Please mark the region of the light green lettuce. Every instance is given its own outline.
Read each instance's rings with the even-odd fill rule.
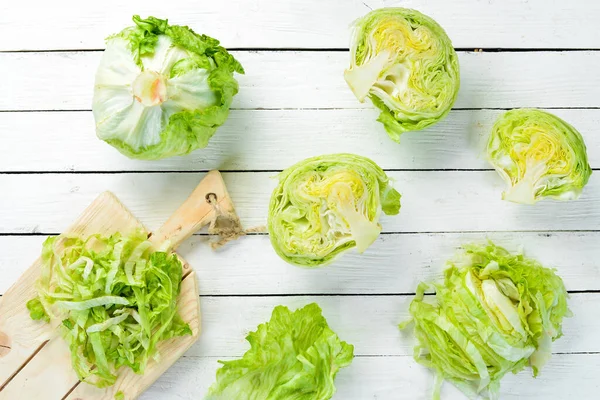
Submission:
[[[116,234],[109,237],[94,235],[84,239],[75,237],[50,237],[43,243],[41,276],[36,283],[38,297],[26,303],[32,318],[57,324],[71,351],[72,365],[80,380],[103,388],[114,384],[120,367],[127,366],[137,373],[143,374],[149,359],[160,357],[155,348],[159,342],[173,337],[191,334],[190,328],[177,314],[177,298],[180,292],[182,273],[182,265],[176,255],[155,250],[147,239],[147,234],[140,231],[127,236]]]
[[[507,188],[503,195],[503,199],[524,204],[533,204],[544,198],[550,198],[558,200],[573,200],[579,197],[591,174],[592,170],[588,162],[586,147],[581,134],[573,127],[561,119],[547,112],[536,109],[515,109],[502,114],[494,124],[487,148],[488,159],[507,184]]]
[[[400,8],[382,8],[374,10],[355,22],[350,51],[350,66],[344,73],[345,80],[359,101],[363,102],[368,97],[381,111],[379,118],[391,139],[399,143],[401,133],[408,131],[421,130],[443,119],[448,113],[456,100],[460,84],[460,75],[458,58],[450,40],[441,26],[431,18],[415,10]]]
[[[354,346],[340,340],[336,334],[330,329],[318,305],[313,303],[293,312],[286,307],[278,306],[274,309],[269,322],[259,325],[256,331],[250,333],[246,338],[251,347],[241,359],[219,362],[224,365],[217,371],[216,381],[210,388],[205,400],[328,400],[335,394],[334,378],[340,369],[352,363]]]
[[[382,211],[389,216],[399,214],[401,195],[391,187],[388,177],[382,169],[370,159],[352,154],[332,154],[306,159],[279,173],[279,184],[273,192],[269,208],[268,228],[272,245],[278,255],[286,261],[299,266],[312,267],[321,266],[330,262],[343,251],[356,247],[361,254],[375,241],[381,230],[379,219]]]
[[[205,147],[217,128],[226,121],[233,97],[238,91],[238,84],[233,76],[234,72],[244,73],[242,66],[214,39],[205,35],[198,35],[186,26],[169,25],[167,21],[152,17],[144,19],[134,15],[135,25],[109,37],[96,75],[92,108],[96,124],[97,136],[131,158],[156,159],[186,154],[196,149]]]
[[[411,320],[400,325],[404,329],[410,322],[414,322],[414,333],[418,341],[413,353],[416,361],[434,370],[436,377],[434,399],[439,399],[443,380],[449,380],[471,398],[475,398],[479,395],[491,399],[498,399],[501,378],[508,372],[516,373],[528,365],[532,367],[535,377],[551,356],[551,343],[562,336],[562,319],[570,314],[567,305],[567,293],[562,280],[551,269],[545,268],[536,261],[519,254],[514,255],[490,242],[486,245],[464,245],[464,251],[455,260],[449,261],[443,284],[419,284],[415,298],[410,305]],[[426,296],[424,292],[430,289],[435,291],[435,296]]]

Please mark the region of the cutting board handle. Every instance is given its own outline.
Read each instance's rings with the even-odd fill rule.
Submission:
[[[194,233],[206,225],[214,226],[219,217],[225,217],[233,223],[241,231],[233,203],[230,198],[220,172],[213,170],[207,174],[188,198],[164,224],[161,228],[151,234],[150,240],[159,248],[173,250]]]

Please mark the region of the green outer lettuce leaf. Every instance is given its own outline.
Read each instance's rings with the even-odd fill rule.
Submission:
[[[558,200],[573,200],[579,197],[591,174],[592,170],[588,162],[586,146],[580,133],[566,122],[550,113],[536,109],[514,109],[502,114],[494,124],[489,140],[487,150],[488,159],[507,184],[507,188],[503,195],[503,199],[524,204],[533,204],[544,198],[550,198]]]
[[[415,10],[402,8],[382,8],[374,10],[355,22],[351,43],[351,63],[344,76],[348,84],[361,103],[367,96],[381,111],[378,121],[382,122],[391,139],[399,143],[402,132],[421,130],[445,118],[456,100],[460,85],[460,74],[458,58],[450,40],[441,26],[431,18]]]
[[[241,359],[230,361],[218,361],[223,365],[217,372],[216,381],[209,390],[206,400],[328,400],[335,394],[334,379],[338,371],[352,363],[354,346],[340,340],[329,327],[318,304],[313,303],[293,312],[284,306],[277,306],[273,311],[270,321],[261,325],[246,337],[251,347]]]
[[[451,382],[471,398],[481,396],[497,400],[502,377],[508,372],[516,373],[528,365],[532,366],[534,377],[551,356],[550,343],[562,336],[562,319],[570,314],[567,305],[567,293],[562,280],[553,270],[543,267],[539,263],[520,254],[514,255],[490,242],[486,245],[471,244],[463,246],[464,250],[455,260],[449,261],[443,284],[430,285],[422,283],[418,286],[416,296],[409,307],[412,320],[400,324],[401,329],[406,328],[410,322],[414,322],[414,333],[419,343],[414,350],[415,361],[436,371],[436,382],[433,398],[438,400],[443,379]],[[424,296],[428,288],[436,291],[434,296]]]
[[[156,347],[159,342],[173,337],[192,334],[191,330],[177,313],[177,299],[180,292],[182,273],[182,265],[176,255],[154,251],[144,232],[140,231],[125,237],[115,234],[109,237],[94,235],[85,239],[61,236],[47,238],[43,245],[41,275],[36,284],[38,297],[26,303],[33,320],[39,319],[58,324],[71,351],[72,365],[80,380],[103,388],[114,384],[120,367],[126,366],[142,375],[150,358],[159,359]]]
[[[198,35],[186,26],[168,25],[167,20],[151,17],[143,19],[136,15],[133,19],[136,25],[108,38],[106,51],[97,74],[93,107],[98,137],[110,144],[129,157],[150,160],[187,154],[196,149],[206,147],[217,128],[226,121],[233,98],[238,93],[238,84],[233,76],[234,72],[244,74],[243,67],[217,40],[205,35]],[[157,72],[158,86],[165,87],[155,104],[142,106],[136,98],[136,83],[145,71]],[[147,84],[141,86],[151,98],[157,97],[156,80],[149,79]],[[122,40],[126,42],[129,54],[123,54]],[[166,58],[162,48],[170,49]]]
[[[297,266],[312,267],[322,266],[333,261],[337,255],[355,246],[362,253],[379,235],[381,228],[378,222],[382,211],[388,215],[397,215],[400,209],[400,194],[391,187],[388,177],[382,169],[370,159],[352,154],[334,154],[314,157],[300,162],[278,174],[279,184],[275,189],[270,200],[268,226],[271,243],[278,255],[286,261]]]

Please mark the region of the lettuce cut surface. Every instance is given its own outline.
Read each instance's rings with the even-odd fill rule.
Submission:
[[[401,196],[392,186],[386,173],[370,159],[356,155],[342,153],[313,157],[300,162],[279,173],[279,184],[273,192],[270,203],[268,225],[271,243],[279,256],[291,264],[307,267],[323,266],[332,261],[341,253],[355,246],[361,254],[376,240],[381,230],[379,219],[382,212],[388,215],[395,215],[399,213]]]

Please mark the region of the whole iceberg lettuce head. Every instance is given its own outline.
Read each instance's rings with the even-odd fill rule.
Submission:
[[[379,219],[382,210],[387,215],[398,214],[400,207],[400,194],[391,187],[388,177],[382,169],[370,159],[352,154],[334,154],[309,158],[279,173],[279,184],[273,192],[270,203],[268,225],[271,242],[275,250],[285,261],[299,266],[312,267],[321,266],[330,262],[343,251],[356,247],[361,254],[375,241],[381,230]]]
[[[410,311],[418,344],[415,348],[416,361],[434,370],[437,376],[433,399],[439,399],[441,385],[444,379],[450,381],[472,398],[482,395],[490,399],[498,399],[501,378],[508,372],[516,373],[529,364],[536,376],[551,356],[551,343],[562,336],[562,319],[570,314],[567,305],[567,293],[562,280],[554,271],[520,254],[512,254],[491,242],[483,245],[475,244],[463,246],[464,251],[448,263],[444,282],[436,285],[419,284],[415,298],[410,305]],[[435,289],[435,296],[424,296],[426,289]],[[407,321],[400,328],[407,326]]]
[[[373,11],[355,22],[350,51],[351,55],[350,67],[344,73],[345,80],[361,103],[368,96],[381,111],[378,121],[383,123],[388,134],[394,141],[399,142],[400,136],[403,132],[421,130],[439,121],[447,115],[455,101],[459,90],[460,79],[458,58],[446,33],[433,19],[414,10],[401,8],[381,8]]]
[[[93,102],[93,109],[97,136],[131,158],[146,159],[157,159],[186,154],[196,149],[205,147],[217,128],[225,122],[233,96],[238,92],[238,84],[233,76],[234,72],[244,73],[242,66],[213,38],[195,33],[186,26],[169,25],[167,21],[152,17],[144,19],[134,15],[135,26],[127,28],[107,39],[107,45],[96,74]]]
[[[546,197],[561,200],[571,200],[579,197],[592,172],[587,156],[586,147],[582,137],[576,129],[561,119],[547,112],[536,109],[515,109],[502,114],[494,124],[489,140],[487,150],[488,159],[507,184],[507,188],[503,195],[503,199],[524,204],[533,204]]]

